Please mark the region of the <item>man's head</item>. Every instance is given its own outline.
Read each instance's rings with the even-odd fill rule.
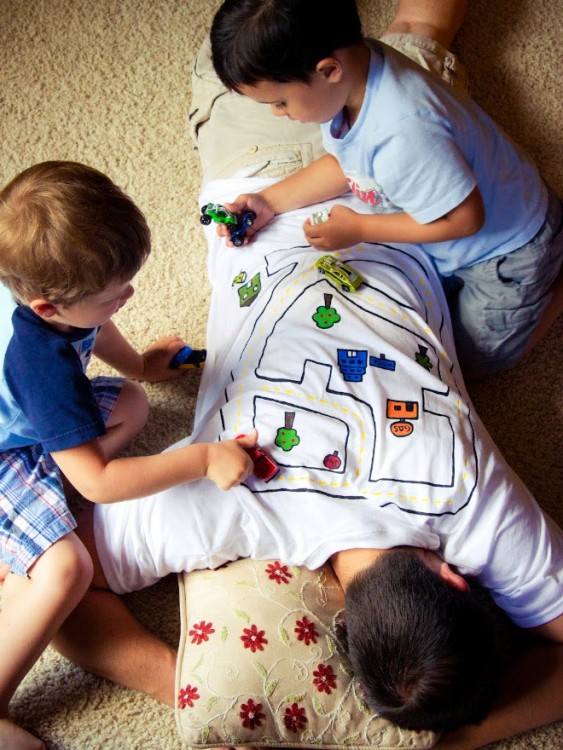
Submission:
[[[488,710],[494,695],[499,667],[493,621],[481,599],[459,585],[449,573],[442,575],[437,567],[433,571],[415,548],[398,548],[387,553],[352,578],[346,590],[346,615],[345,638],[350,661],[368,703],[373,710],[400,726],[408,729],[441,731],[481,720]]]
[[[72,305],[91,295],[100,295],[112,282],[116,288],[115,296],[121,298],[127,295],[126,284],[133,278],[150,253],[150,233],[145,218],[134,202],[105,175],[95,169],[78,163],[53,161],[38,164],[19,174],[0,193],[0,281],[11,290],[17,300],[26,304],[39,297],[58,305]]]
[[[215,15],[211,30],[212,59],[215,69],[220,79],[227,88],[239,91],[241,85],[252,86],[263,81],[307,83],[321,60],[330,56],[337,50],[362,42],[361,26],[354,0],[226,0]]]

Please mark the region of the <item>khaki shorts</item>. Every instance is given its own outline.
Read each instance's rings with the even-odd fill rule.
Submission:
[[[259,104],[248,98],[226,89],[216,76],[212,63],[209,37],[207,36],[196,58],[192,74],[192,99],[189,117],[190,133],[198,149],[203,171],[204,182],[213,179],[259,176],[282,178],[297,171],[324,154],[319,125],[306,124],[274,116],[267,105]],[[431,38],[412,34],[394,34],[383,37],[383,41],[456,87],[467,91],[467,80],[464,69],[456,57]]]

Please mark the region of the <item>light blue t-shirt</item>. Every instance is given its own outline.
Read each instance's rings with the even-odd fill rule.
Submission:
[[[534,165],[496,124],[472,101],[386,45],[374,42],[364,100],[358,117],[352,128],[347,127],[344,112],[322,127],[325,149],[337,158],[356,196],[372,206],[374,212],[386,213],[404,211],[421,224],[432,222],[455,208],[478,186],[485,206],[486,220],[480,231],[470,237],[421,245],[433,258],[440,273],[447,276],[456,270],[522,247],[538,232],[544,221],[547,208],[547,189]]]

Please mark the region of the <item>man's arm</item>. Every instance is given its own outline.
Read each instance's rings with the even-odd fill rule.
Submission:
[[[138,621],[121,598],[109,590],[97,552],[93,524],[93,509],[91,505],[80,514],[77,532],[91,556],[94,566],[94,576],[92,586],[61,627],[52,644],[60,653],[87,671],[126,687],[143,692],[174,708],[175,702],[175,687],[176,651]]]
[[[394,18],[383,34],[410,33],[419,34],[433,38],[448,50],[464,19],[467,7],[467,0],[399,0]]]
[[[548,639],[532,644],[503,676],[498,700],[486,719],[478,725],[467,725],[456,731],[445,733],[437,746],[437,750],[474,750],[495,741],[507,738],[563,719],[563,615],[548,623],[528,631]]]

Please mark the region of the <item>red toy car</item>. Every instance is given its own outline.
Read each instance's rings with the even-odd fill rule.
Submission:
[[[265,451],[256,444],[253,448],[245,449],[252,460],[254,464],[254,473],[257,478],[267,483],[279,473],[280,469],[276,462],[271,457],[267,455]],[[243,437],[243,434],[236,437],[238,438]]]

